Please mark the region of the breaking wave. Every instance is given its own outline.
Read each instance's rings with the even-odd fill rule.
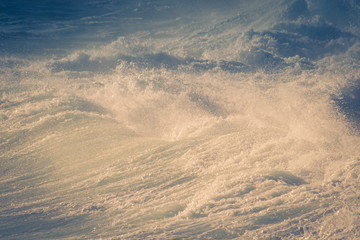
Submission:
[[[0,238],[7,239],[333,239],[360,237],[359,212],[360,140],[359,136],[360,114],[360,80],[359,2],[348,0],[319,1],[307,0],[281,1],[180,1],[65,1],[41,1],[35,6],[20,0],[0,4],[5,10],[1,16],[0,89]]]

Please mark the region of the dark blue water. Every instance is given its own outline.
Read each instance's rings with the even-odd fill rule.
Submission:
[[[110,42],[121,36],[125,36],[138,31],[147,31],[156,30],[166,27],[178,27],[193,20],[197,20],[208,12],[219,12],[225,9],[230,11],[232,6],[240,5],[234,1],[228,1],[221,4],[217,1],[179,1],[96,1],[49,1],[43,0],[34,2],[17,0],[15,1],[2,1],[1,6],[1,53],[6,55],[21,54],[33,54],[38,55],[49,54],[53,52],[67,52],[71,50],[92,47],[96,44]]]

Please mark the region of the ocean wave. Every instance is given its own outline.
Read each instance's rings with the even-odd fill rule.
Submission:
[[[359,237],[359,100],[359,4],[352,0],[315,1],[311,0],[276,1],[160,1],[65,1],[41,1],[31,4],[18,0],[0,4],[5,13],[1,15],[0,56],[0,237],[4,239],[267,239],[330,239]]]

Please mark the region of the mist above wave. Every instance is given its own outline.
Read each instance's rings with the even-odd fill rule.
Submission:
[[[218,117],[230,116],[232,111],[227,107],[223,96],[214,97],[212,93],[204,93],[190,81],[195,81],[205,89],[210,89],[214,85],[229,81],[243,81],[248,78],[255,82],[265,82],[266,88],[272,88],[274,82],[284,81],[288,82],[292,81],[307,85],[309,89],[321,89],[338,102],[341,108],[356,105],[350,101],[345,102],[347,91],[341,91],[348,85],[356,85],[359,78],[358,66],[360,49],[357,19],[360,5],[355,1],[333,1],[330,5],[324,1],[313,1],[298,0],[290,2],[272,1],[265,3],[254,1],[250,4],[243,1],[227,1],[227,5],[211,2],[195,1],[191,8],[186,2],[174,3],[163,1],[155,1],[151,3],[126,1],[121,3],[112,1],[83,3],[73,2],[63,9],[60,4],[53,7],[54,15],[48,18],[49,22],[58,24],[66,22],[72,29],[67,36],[76,42],[79,34],[74,32],[86,22],[91,28],[101,29],[90,21],[104,21],[103,31],[114,32],[111,26],[131,16],[141,17],[127,27],[139,26],[146,22],[142,29],[135,27],[132,31],[125,34],[119,30],[120,37],[114,35],[101,45],[74,50],[69,53],[34,61],[13,57],[1,58],[1,70],[6,82],[30,82],[33,78],[50,85],[63,81],[61,88],[68,89],[67,84],[74,87],[71,94],[77,94],[78,88],[88,89],[88,97],[95,92],[103,92],[104,100],[110,95],[116,98],[117,92],[107,92],[110,87],[116,85],[119,92],[133,91],[132,97],[148,95],[156,96],[164,94],[173,99],[177,98],[182,94],[188,102],[196,104],[204,111]],[[28,31],[41,31],[42,27],[37,28],[33,25],[51,13],[43,7],[50,3],[45,1],[28,8],[25,2],[19,10],[13,8],[14,4],[5,3],[8,19],[16,19],[15,11],[30,11],[21,15],[25,18],[30,17]],[[46,31],[42,33],[44,40],[51,42],[50,34]],[[338,72],[330,79],[324,79],[329,72]],[[62,36],[64,32],[55,28],[53,34]],[[301,74],[308,80],[301,80],[295,76]],[[65,10],[71,6],[75,8],[72,13]],[[95,31],[91,36],[100,36]],[[39,13],[32,16],[32,10]],[[352,95],[358,98],[356,90]],[[25,25],[18,25],[14,25],[20,28]],[[341,95],[345,96],[340,103]],[[97,11],[92,7],[100,7]],[[198,9],[200,14],[194,14]],[[48,49],[46,45],[43,50]]]

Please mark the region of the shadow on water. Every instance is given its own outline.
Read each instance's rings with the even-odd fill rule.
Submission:
[[[288,185],[295,186],[299,186],[307,183],[307,182],[303,180],[303,179],[292,174],[288,172],[284,171],[272,171],[269,175],[265,176],[265,179],[277,181],[282,182]]]
[[[335,102],[341,112],[345,114],[352,124],[354,124],[356,128],[360,131],[360,80],[358,80],[357,83],[350,87],[343,89],[342,94],[340,97],[334,97]]]
[[[62,217],[55,217],[55,213],[39,212],[34,212],[30,213],[20,214],[14,216],[10,216],[2,217],[0,223],[1,232],[0,233],[0,239],[19,239],[23,238],[29,239],[52,238],[61,238],[88,231],[91,229],[85,229],[81,223],[84,222],[86,217],[84,215],[80,216]]]

